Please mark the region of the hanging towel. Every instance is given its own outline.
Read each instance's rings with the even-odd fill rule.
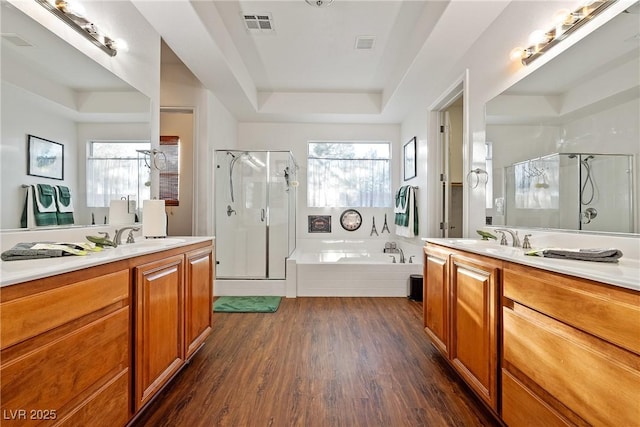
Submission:
[[[58,225],[65,225],[74,224],[73,205],[69,188],[65,186],[56,186],[55,189],[56,200],[57,214],[56,212]]]
[[[57,225],[57,208],[52,196],[51,200],[51,204],[44,207],[44,211],[40,209],[41,203],[38,203],[39,198],[37,194],[39,192],[38,185],[31,185],[27,187],[23,211],[21,217],[21,228],[32,228],[38,226],[42,226]],[[49,190],[45,188],[45,204],[48,200]],[[50,186],[47,186],[52,190],[54,189]],[[50,194],[54,197],[54,192]]]
[[[415,190],[412,186],[403,186],[396,194],[396,208],[393,210],[397,211],[395,215],[396,235],[407,237],[412,237],[417,236],[419,232],[418,221],[418,215]]]
[[[46,184],[38,184],[34,187],[36,187],[35,198],[39,212],[43,213],[46,212],[56,212],[57,208],[55,202],[55,191],[53,186]]]

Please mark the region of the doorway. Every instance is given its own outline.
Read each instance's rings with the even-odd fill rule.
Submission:
[[[442,211],[443,222],[442,227],[442,237],[450,237],[459,238],[463,237],[463,120],[463,96],[462,94],[444,109],[440,111],[443,152],[442,164],[443,176],[441,181],[443,198]]]
[[[160,111],[160,134],[178,137],[179,141],[179,175],[177,179],[179,203],[167,204],[166,208],[168,220],[168,235],[179,236],[188,236],[193,234],[193,216],[194,160],[193,154],[195,129],[194,112],[193,108],[178,108],[162,107]]]

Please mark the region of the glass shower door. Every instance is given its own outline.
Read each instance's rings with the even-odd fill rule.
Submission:
[[[267,203],[268,193],[267,179],[268,169],[267,152],[217,151],[216,156],[215,186],[216,194],[216,277],[224,278],[264,279],[268,277],[267,248],[268,207]]]
[[[286,259],[295,248],[296,173],[298,168],[290,151],[258,151],[216,150],[215,155],[216,168],[215,177],[216,279],[286,279],[285,271]]]

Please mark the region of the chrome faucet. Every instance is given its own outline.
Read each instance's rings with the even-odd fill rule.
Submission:
[[[400,258],[399,262],[401,263],[405,263],[406,261],[405,256],[402,249],[399,248],[398,251],[399,249]]]
[[[502,232],[506,232],[510,234],[512,238],[512,246],[515,247],[521,247],[521,245],[517,232],[509,229],[496,229],[496,231]],[[501,240],[501,244],[502,244],[503,240],[506,244],[506,239]]]
[[[122,244],[121,240],[122,236],[122,235],[126,230],[130,230],[126,243],[134,243],[134,239],[133,234],[134,231],[139,231],[140,227],[127,226],[115,231],[114,243],[116,246]]]

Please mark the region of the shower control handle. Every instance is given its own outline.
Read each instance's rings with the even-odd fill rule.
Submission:
[[[586,210],[580,214],[582,223],[586,224],[590,224],[591,220],[597,217],[598,212],[595,208],[589,207],[591,208],[584,209]]]
[[[261,222],[264,222],[266,217],[266,212],[264,208],[262,208],[261,211]]]
[[[226,212],[228,217],[230,217],[232,213],[235,214],[237,214],[235,210],[229,205],[228,204]]]

